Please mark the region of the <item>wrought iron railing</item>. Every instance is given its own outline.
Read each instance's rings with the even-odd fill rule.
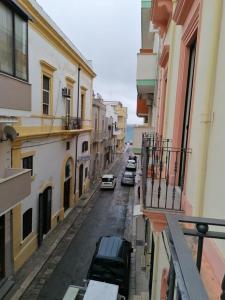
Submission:
[[[183,216],[178,214],[171,214],[167,213],[166,216],[168,226],[165,231],[169,247],[170,255],[170,265],[167,283],[168,283],[167,295],[166,300],[174,300],[172,299],[180,300],[205,300],[210,299],[203,284],[200,273],[201,271],[201,265],[203,254],[203,244],[205,238],[221,239],[225,240],[225,232],[221,232],[221,227],[225,228],[225,220],[212,219],[208,218],[203,218]],[[185,236],[192,236],[197,238],[196,247],[196,260],[194,257],[186,239]],[[221,300],[225,300],[225,278],[224,276],[221,287],[222,290],[220,298]],[[220,227],[220,230],[214,231],[216,227]],[[188,223],[189,224],[188,228],[184,225]],[[213,226],[213,230],[211,230],[210,226]]]
[[[156,135],[143,135],[142,152],[142,179],[143,201],[144,208],[152,208],[182,211],[182,198],[184,182],[186,160],[190,152],[190,149],[175,148],[171,146],[171,139],[163,139]]]
[[[64,130],[68,130],[81,129],[82,127],[82,119],[79,117],[75,117],[67,116],[62,119],[62,126]]]

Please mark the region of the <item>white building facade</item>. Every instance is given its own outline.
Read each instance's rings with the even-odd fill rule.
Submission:
[[[12,144],[12,163],[8,159],[10,148],[6,151],[7,141],[2,151],[5,153],[3,160],[14,168],[31,170],[31,177],[28,170],[31,183],[31,193],[26,193],[21,202],[16,202],[12,209],[13,258],[15,270],[19,269],[28,258],[41,244],[48,232],[62,220],[87,190],[89,185],[90,154],[92,107],[92,85],[95,74],[88,62],[35,1],[18,0],[19,4],[24,12],[32,18],[28,22],[28,33],[21,31],[28,40],[24,43],[28,50],[26,54],[20,54],[27,57],[27,77],[18,83],[30,87],[26,94],[29,104],[25,110],[16,108],[18,112],[15,118],[10,120],[18,135]],[[4,113],[0,106],[0,112],[4,119],[15,116],[9,108],[4,108]],[[11,9],[10,4],[0,7],[0,12],[7,15]]]

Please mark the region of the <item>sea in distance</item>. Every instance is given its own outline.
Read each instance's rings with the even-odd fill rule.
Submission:
[[[133,124],[127,124],[126,129],[126,135],[125,142],[133,142],[133,134],[135,125]]]

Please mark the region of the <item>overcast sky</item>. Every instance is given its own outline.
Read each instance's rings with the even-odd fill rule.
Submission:
[[[141,44],[140,20],[141,14],[141,0],[43,0],[37,0],[50,17],[55,21],[62,30],[81,52],[86,58],[92,60],[94,69],[97,75],[94,81],[94,92],[101,94],[104,100],[118,100],[128,107],[128,124],[142,123],[142,119],[136,117],[136,55],[140,48]]]

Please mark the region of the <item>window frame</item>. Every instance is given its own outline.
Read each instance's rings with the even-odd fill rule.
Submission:
[[[82,144],[82,153],[88,151],[89,145],[88,141],[83,141]]]
[[[52,85],[51,80],[53,79],[44,73],[42,73],[42,114],[47,116],[50,115],[51,115],[51,86]],[[44,77],[48,79],[49,81],[49,90],[45,90],[44,87]],[[48,104],[46,103],[44,103],[44,92],[47,92],[48,94]],[[44,105],[48,107],[48,114],[44,113]]]
[[[53,94],[53,87],[54,81],[53,83],[54,77],[54,73],[57,69],[44,60],[40,60],[41,70],[41,110],[42,114],[44,117],[53,116],[53,101],[54,103]],[[49,78],[50,82],[49,89],[49,109],[48,114],[44,114],[43,111],[43,78],[44,76]]]
[[[30,208],[28,209],[23,213],[22,218],[22,223],[23,227],[22,232],[22,240],[24,240],[32,233],[33,223],[32,225],[33,221],[33,210],[34,209]],[[24,217],[25,217],[27,213],[31,213],[31,215],[28,215],[27,219],[29,216],[28,222],[29,220],[30,221],[29,226],[28,226],[24,226],[25,224],[24,220],[25,221],[27,221]],[[26,232],[25,231],[24,229],[26,228],[27,229],[27,227],[28,227],[28,230],[26,230]],[[25,236],[24,234],[25,232],[26,234]]]
[[[28,16],[18,7],[13,3],[5,2],[1,1],[1,3],[11,11],[12,23],[12,73],[7,72],[0,69],[0,73],[5,74],[12,77],[20,80],[25,82],[29,82],[29,62],[28,55],[29,57],[28,36]],[[26,79],[20,77],[16,75],[16,50],[15,31],[15,15],[19,16],[25,23],[26,25]]]
[[[33,178],[34,174],[34,167],[33,169],[34,166],[33,155],[29,155],[22,157],[22,165],[23,169],[31,169],[31,175]],[[24,167],[24,161],[25,159],[29,159],[32,158],[32,168],[28,168],[30,167],[26,168],[28,167]]]

